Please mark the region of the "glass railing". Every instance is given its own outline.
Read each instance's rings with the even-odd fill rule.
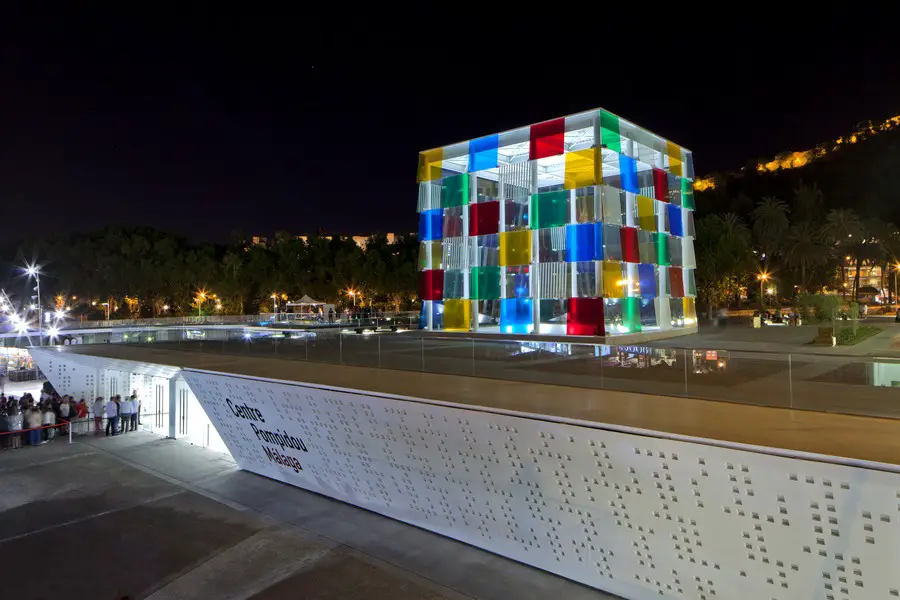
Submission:
[[[252,357],[265,357],[344,365],[467,376],[743,403],[762,406],[793,408],[895,418],[900,416],[900,359],[809,353],[784,353],[565,342],[457,337],[405,332],[405,323],[370,320],[324,330],[308,330],[243,327],[200,329],[187,326],[147,329],[125,333],[107,332],[82,335],[83,344],[118,343],[153,346],[157,348]]]

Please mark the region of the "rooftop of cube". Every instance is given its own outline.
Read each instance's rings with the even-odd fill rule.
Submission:
[[[561,161],[566,153],[598,147],[610,151],[608,157],[604,154],[604,162],[613,160],[612,152],[628,155],[641,163],[662,168],[677,175],[694,179],[692,152],[604,109],[595,109],[503,132],[427,150],[420,152],[418,181],[437,179],[451,173],[479,172],[488,176],[499,171],[500,167],[538,159],[551,159],[556,156]]]

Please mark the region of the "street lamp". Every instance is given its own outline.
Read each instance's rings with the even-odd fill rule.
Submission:
[[[101,305],[105,307],[106,315],[106,319],[109,323],[110,319],[110,303],[108,302],[103,302]]]
[[[353,306],[355,310],[356,304],[356,298],[358,294],[354,289],[349,289],[346,291],[347,295],[351,296],[353,302]]]
[[[760,301],[761,311],[764,311],[765,307],[764,288],[765,283],[769,278],[769,274],[764,271],[759,273],[757,277],[760,283]]]
[[[275,317],[276,321],[277,320],[278,312],[278,297],[277,293],[274,293],[270,296],[273,300],[273,309]]]
[[[34,277],[36,282],[36,287],[34,288],[37,294],[38,322],[39,344],[41,347],[43,344],[43,337],[42,333],[43,321],[40,286],[40,267],[34,264],[25,266],[25,273],[30,277]]]

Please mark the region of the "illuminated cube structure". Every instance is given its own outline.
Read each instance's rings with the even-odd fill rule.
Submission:
[[[599,109],[422,152],[418,165],[419,259],[419,296],[422,302],[422,329],[489,333],[597,336],[689,328],[696,324],[695,285],[693,165],[691,152],[604,110]]]

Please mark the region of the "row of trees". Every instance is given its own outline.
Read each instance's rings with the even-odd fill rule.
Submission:
[[[856,299],[859,290],[860,273],[862,266],[880,266],[883,276],[891,271],[900,256],[900,233],[895,225],[882,220],[861,218],[854,210],[846,208],[823,209],[824,196],[817,186],[801,183],[794,189],[791,203],[770,196],[761,198],[746,218],[733,212],[709,214],[697,220],[696,229],[697,282],[701,301],[714,308],[732,303],[742,288],[754,293],[760,274],[777,281],[780,297],[790,297],[795,292],[813,292],[828,289],[841,291]],[[891,290],[892,277],[882,282],[882,289]]]
[[[399,238],[391,244],[384,235],[372,235],[364,250],[349,238],[310,237],[307,241],[282,233],[277,234],[274,243],[269,247],[249,244],[244,236],[236,235],[230,245],[193,244],[185,238],[151,228],[107,228],[93,233],[58,237],[42,241],[31,254],[42,266],[44,295],[59,295],[68,305],[75,296],[74,304],[98,318],[103,312],[102,303],[111,299],[111,305],[119,307],[119,316],[159,316],[165,314],[184,314],[198,310],[198,293],[215,294],[221,305],[220,312],[246,313],[271,310],[273,293],[294,300],[305,294],[317,299],[343,305],[353,301],[346,291],[355,291],[356,305],[385,310],[404,310],[412,308],[416,290],[416,265],[418,246],[415,238]],[[204,311],[216,309],[211,301],[200,306]],[[20,264],[31,260],[31,256],[21,256],[15,263]]]

